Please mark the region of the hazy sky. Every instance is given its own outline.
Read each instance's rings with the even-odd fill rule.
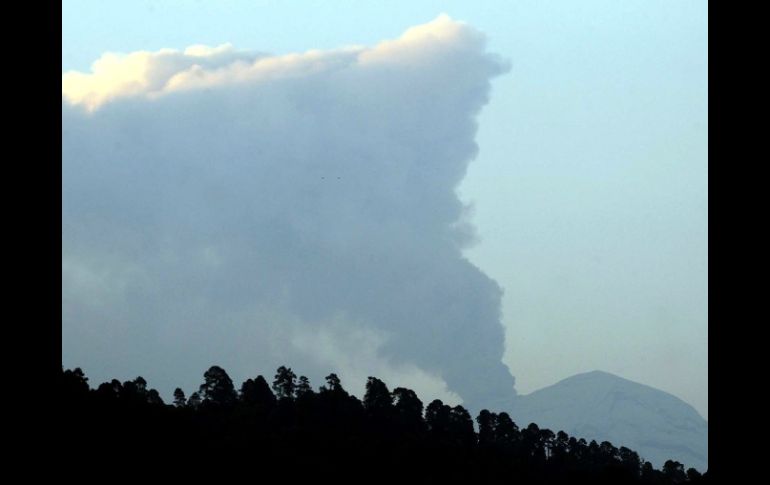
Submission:
[[[293,1],[155,1],[113,2],[64,0],[62,70],[88,72],[92,63],[106,52],[128,52],[229,43],[239,50],[276,55],[357,45],[372,46],[383,40],[398,38],[407,28],[434,20],[442,11],[486,35],[486,51],[499,56],[499,67],[465,80],[475,94],[459,110],[458,124],[473,118],[475,109],[488,101],[478,116],[477,155],[467,168],[461,163],[437,185],[435,204],[411,219],[415,223],[439,220],[452,202],[440,198],[440,189],[460,181],[458,193],[471,208],[463,217],[476,227],[476,246],[464,246],[467,257],[502,288],[502,319],[505,330],[504,362],[515,377],[518,393],[527,393],[579,372],[599,369],[670,392],[690,403],[708,418],[707,320],[707,3],[703,1],[560,1]],[[457,71],[441,72],[417,94],[438,92],[452,96],[453,77],[441,84],[441,75],[464,76]],[[344,352],[334,344],[337,321],[300,346],[327,342],[326,352]],[[104,115],[122,131],[120,115],[136,122],[137,110],[126,104]],[[393,377],[432,371],[413,354]],[[442,128],[465,144],[474,127],[448,124]],[[63,262],[65,271],[87,278],[73,256]],[[380,336],[364,332],[360,338],[377,350]],[[480,72],[477,57],[469,54],[467,72]],[[76,207],[86,207],[92,200],[81,189]],[[477,274],[452,261],[453,274]],[[126,370],[118,365],[104,370],[107,378]],[[77,354],[65,334],[64,356]],[[457,152],[473,157],[473,147],[458,145]],[[481,92],[487,77],[493,83],[490,93]],[[451,393],[433,382],[436,396]],[[75,237],[84,252],[91,247]],[[102,373],[82,365],[89,375]],[[419,115],[399,112],[406,120]],[[349,339],[345,346],[362,347]],[[479,274],[478,284],[488,285]]]

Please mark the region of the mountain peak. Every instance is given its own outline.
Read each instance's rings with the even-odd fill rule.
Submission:
[[[708,446],[708,424],[692,406],[677,397],[663,391],[599,370],[594,370],[569,377],[543,389],[518,397],[510,413],[521,426],[533,422],[556,431],[562,430],[573,436],[589,440],[610,441],[617,447],[625,446],[636,451],[658,468],[668,459],[674,459],[686,465],[703,471],[707,468]]]

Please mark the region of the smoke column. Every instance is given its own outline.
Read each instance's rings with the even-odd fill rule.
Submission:
[[[263,373],[270,379],[277,365],[288,364],[320,384],[323,375],[334,370],[351,379],[380,372],[390,385],[410,385],[424,398],[458,395],[468,407],[496,406],[515,397],[513,376],[502,362],[504,338],[500,317],[501,288],[462,256],[462,250],[475,240],[466,212],[455,191],[476,153],[476,116],[490,97],[490,79],[507,71],[506,63],[485,51],[482,34],[443,15],[432,22],[409,29],[401,37],[370,47],[356,46],[278,56],[238,51],[230,45],[103,55],[89,73],[69,72],[62,75],[63,175],[62,216],[62,301],[63,365],[83,367],[94,385],[113,377],[132,378],[140,374],[167,397],[178,384],[192,391],[209,365],[220,364],[237,380]]]

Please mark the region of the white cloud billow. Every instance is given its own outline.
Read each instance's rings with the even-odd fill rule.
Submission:
[[[409,29],[399,38],[371,46],[277,56],[239,51],[229,45],[102,56],[89,73],[69,72],[62,75],[63,160],[62,247],[63,362],[81,366],[96,380],[140,374],[167,395],[177,384],[192,390],[209,364],[222,365],[238,380],[287,364],[319,383],[329,371],[353,378],[376,374],[410,383],[424,399],[435,397],[487,405],[514,397],[513,378],[502,363],[503,329],[500,323],[500,287],[461,256],[461,250],[473,237],[463,219],[464,209],[455,192],[477,150],[475,117],[488,99],[491,78],[507,70],[505,63],[485,51],[482,34],[443,15],[432,22]]]

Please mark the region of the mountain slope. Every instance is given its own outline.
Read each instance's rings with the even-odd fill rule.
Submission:
[[[563,430],[571,436],[599,442],[609,441],[617,447],[625,446],[638,452],[640,456],[659,469],[668,458],[684,463],[685,468],[693,467],[703,472],[708,468],[708,424],[693,407],[671,394],[602,371],[594,371],[573,376],[528,395],[519,396],[510,412],[514,420],[521,426],[534,422],[553,431]]]

